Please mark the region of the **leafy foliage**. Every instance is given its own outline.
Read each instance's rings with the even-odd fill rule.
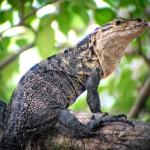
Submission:
[[[0,0],[0,30],[1,34],[0,45],[0,97],[8,102],[15,87],[21,76],[20,71],[20,60],[18,55],[17,59],[11,61],[5,65],[2,64],[6,59],[17,53],[18,50],[32,42],[36,43],[34,47],[30,47],[31,49],[35,49],[39,56],[43,59],[59,51],[69,47],[73,43],[85,35],[89,33],[88,29],[91,29],[93,24],[98,26],[106,23],[115,17],[132,18],[140,17],[150,21],[150,4],[149,0],[132,0],[134,1],[126,0],[106,0],[100,1],[90,0],[86,1],[82,0],[29,0]],[[150,75],[150,50],[149,44],[150,38],[150,32],[147,30],[127,48],[126,55],[121,62],[121,63],[114,73],[108,78],[102,82],[98,90],[101,94],[102,104],[102,110],[112,113],[124,113],[128,114],[137,99],[144,84]],[[90,111],[86,102],[86,92],[81,97],[79,101],[69,108],[80,110]],[[150,117],[149,113],[150,107],[150,98],[148,98],[145,103],[139,116],[140,117],[145,119],[145,121],[150,121]],[[26,63],[31,61],[26,57]],[[20,55],[23,56],[25,52]]]
[[[98,8],[100,9],[96,9],[94,12],[94,15],[95,19],[98,24],[102,25],[110,21],[111,19],[116,17],[116,13],[115,15],[114,11],[111,10],[113,9],[107,8]],[[104,15],[109,14],[107,17]]]

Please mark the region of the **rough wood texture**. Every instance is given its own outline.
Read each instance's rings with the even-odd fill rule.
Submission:
[[[137,121],[134,121],[135,128],[134,129],[130,126],[124,123],[112,123],[108,124],[99,130],[99,131],[105,133],[108,140],[108,142],[104,141],[104,139],[100,138],[75,138],[71,137],[68,135],[61,134],[58,130],[53,130],[53,134],[51,131],[47,131],[39,134],[33,137],[32,141],[30,141],[26,150],[65,150],[95,150],[104,150],[109,149],[109,150],[113,149],[124,150],[150,150],[150,123],[146,123]],[[91,115],[90,113],[81,112],[71,111],[82,123],[85,123],[90,119]],[[100,116],[98,115],[96,114],[96,116]]]

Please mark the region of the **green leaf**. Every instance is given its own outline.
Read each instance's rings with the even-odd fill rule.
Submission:
[[[0,54],[3,50],[4,51],[3,45],[1,39],[0,41]]]
[[[96,3],[92,0],[87,0],[89,1],[85,1],[85,5],[89,8],[92,9],[96,9],[97,8]]]
[[[74,5],[73,8],[74,12],[80,16],[87,26],[87,24],[88,24],[90,19],[88,14],[86,10],[80,5]]]
[[[94,16],[97,23],[101,25],[102,25],[110,21],[111,20],[116,17],[116,14],[109,8],[99,8],[101,9],[96,9],[94,12]]]
[[[10,38],[8,37],[6,37],[0,40],[0,60],[1,60],[5,57],[7,52],[7,48],[10,43]]]
[[[115,8],[119,6],[120,5],[120,1],[118,0],[102,0],[105,2],[110,5],[110,6]]]
[[[82,35],[83,35],[84,31],[84,30],[87,26],[84,22],[83,20],[78,14],[72,13],[72,17],[73,19],[71,21],[71,28],[78,32],[78,36],[79,34]]]
[[[19,58],[16,58],[16,59],[3,68],[0,72],[0,98],[4,99],[7,102],[9,102],[11,95],[15,87],[13,80],[13,78],[10,82],[10,80],[13,76],[13,75],[19,71]],[[7,57],[13,54],[11,53],[9,53]]]
[[[7,22],[5,21],[10,21],[12,24],[13,18],[13,14],[11,9],[9,9],[5,11],[0,11],[0,24]]]
[[[37,0],[40,5],[43,5],[47,3],[49,3],[53,0]]]
[[[48,15],[43,16],[40,21],[39,27],[36,40],[37,45],[39,49],[39,52],[42,58],[44,58],[48,56],[53,53],[53,51],[55,43],[55,38],[54,31],[51,26],[50,26],[53,20],[54,20],[54,16],[52,15],[46,14]]]
[[[1,20],[0,18],[0,24],[5,23],[6,22],[6,18],[4,16],[5,11],[0,11],[0,16]]]
[[[22,47],[28,44],[27,39],[18,39],[17,38],[16,43],[19,47]]]
[[[88,24],[90,19],[89,16],[88,11],[87,13],[88,5],[90,8],[90,6],[95,8],[93,5],[96,3],[93,2],[92,4],[91,0],[87,1],[84,1],[86,2],[79,0],[75,0],[77,1],[72,1],[72,3],[70,3],[69,8],[71,9],[70,13],[71,11],[71,15],[73,13],[78,15],[84,22],[87,27],[87,23]]]
[[[48,25],[44,27],[45,28],[40,29],[37,35],[36,42],[37,45],[39,49],[40,55],[44,58],[45,58],[51,54],[53,49],[54,49],[55,40],[54,36],[55,36],[54,34],[54,30],[49,26],[51,25]]]
[[[147,107],[150,108],[150,96],[146,102]]]
[[[19,10],[20,6],[20,0],[8,0],[8,2],[11,6],[12,5],[13,8]]]
[[[56,17],[52,14],[47,14],[43,16],[40,20],[39,29],[37,30],[42,30],[42,29],[46,27],[44,26],[50,25],[51,25],[51,24],[55,18]]]
[[[70,30],[70,15],[67,13],[63,12],[57,16],[57,19],[60,30],[66,35],[67,35],[69,30]]]
[[[71,19],[71,17],[70,10],[71,12],[70,7],[70,3],[67,1],[65,1],[61,3],[60,6],[60,11],[56,18],[57,19],[60,30],[66,35],[67,35],[69,30],[70,30],[70,25],[72,17]]]
[[[1,4],[3,1],[4,0],[0,0],[0,6]]]

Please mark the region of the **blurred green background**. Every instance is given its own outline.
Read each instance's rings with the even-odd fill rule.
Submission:
[[[8,102],[9,102],[11,95],[22,75],[31,67],[36,63],[45,58],[69,47],[70,45],[74,45],[86,35],[93,31],[96,27],[106,23],[116,17],[131,18],[143,18],[150,22],[150,0],[74,0],[0,0],[0,98]],[[106,79],[102,81],[98,89],[101,99],[102,111],[106,111],[111,114],[126,113],[130,118],[134,118],[145,121],[150,121],[150,29],[148,29],[138,38],[131,43],[127,48],[125,52],[125,55],[117,69]],[[77,110],[90,111],[86,103],[86,91],[73,106],[69,107]]]

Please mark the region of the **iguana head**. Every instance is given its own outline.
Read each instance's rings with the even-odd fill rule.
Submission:
[[[112,72],[118,65],[124,53],[124,51],[127,46],[130,42],[141,34],[148,26],[147,22],[144,20],[140,18],[135,19],[131,19],[115,18],[115,19],[104,25],[94,31],[93,37],[94,45],[94,50],[96,54],[99,59],[99,62],[103,71],[103,78],[105,78],[112,73]]]

